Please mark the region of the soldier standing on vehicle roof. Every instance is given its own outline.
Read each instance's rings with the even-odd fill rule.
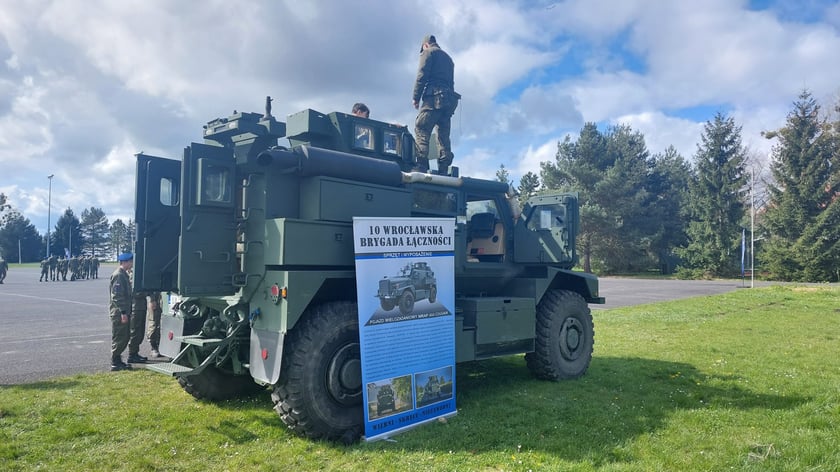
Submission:
[[[429,171],[429,141],[432,131],[436,126],[439,146],[438,167],[438,174],[446,175],[454,157],[451,150],[450,133],[451,118],[461,97],[454,89],[454,63],[449,55],[438,46],[435,36],[427,35],[421,44],[419,65],[413,93],[413,107],[420,110],[416,119],[415,130],[417,170],[424,172]]]
[[[118,256],[119,266],[110,277],[110,297],[109,310],[112,327],[111,370],[115,371],[131,369],[131,365],[123,362],[121,356],[129,342],[129,320],[132,308],[132,287],[129,272],[133,266],[133,253],[123,253]]]

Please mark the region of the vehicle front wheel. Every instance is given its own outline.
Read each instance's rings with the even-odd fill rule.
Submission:
[[[304,313],[303,317],[289,334],[285,342],[280,378],[274,386],[272,396],[276,411],[284,423],[292,430],[307,437],[342,441],[346,443],[356,442],[361,434],[363,418],[361,365],[357,305],[353,302],[331,302],[310,308]]]
[[[547,380],[573,379],[584,375],[590,363],[594,344],[594,328],[590,310],[583,297],[574,292],[562,290],[552,290],[547,292],[537,307],[535,350],[525,356],[527,366],[536,377]]]
[[[390,311],[393,310],[396,305],[395,301],[390,299],[381,298],[380,303],[382,310],[386,311]]]
[[[410,290],[406,290],[401,296],[399,302],[399,307],[401,314],[406,315],[410,314],[413,310],[415,302],[415,298]]]

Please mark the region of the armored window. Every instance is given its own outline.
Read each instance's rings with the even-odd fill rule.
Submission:
[[[373,130],[370,126],[359,124],[355,124],[354,127],[354,147],[369,150],[373,150],[374,145],[373,138]]]
[[[179,202],[179,192],[177,184],[173,179],[165,178],[161,178],[160,185],[160,196],[159,194],[160,203],[165,206],[177,206]]]
[[[199,159],[199,205],[207,205],[205,204],[227,206],[232,203],[232,178],[231,171],[228,167],[214,164],[213,162],[206,159]]]
[[[528,217],[527,224],[528,228],[532,230],[544,230],[566,226],[566,207],[560,204],[552,204],[550,205],[542,205],[536,206]]]
[[[389,131],[385,131],[384,136],[383,151],[388,154],[401,155],[400,148],[400,137],[398,133],[393,132]]]
[[[428,213],[438,215],[455,215],[457,211],[457,194],[453,191],[419,188],[414,188],[412,197],[413,199],[412,205],[414,213]]]
[[[498,217],[499,213],[497,209],[496,204],[494,200],[476,200],[472,201],[468,201],[467,204],[467,215],[466,213],[467,221],[471,219],[473,215],[481,213],[490,213],[497,217]]]

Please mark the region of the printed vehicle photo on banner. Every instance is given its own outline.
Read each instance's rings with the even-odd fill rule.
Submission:
[[[451,218],[354,218],[353,224],[362,369],[365,410],[365,439],[369,441],[388,437],[423,423],[455,414],[455,343],[454,238],[455,220]]]

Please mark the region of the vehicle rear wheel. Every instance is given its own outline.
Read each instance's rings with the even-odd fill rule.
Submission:
[[[178,381],[182,388],[195,398],[213,401],[220,401],[253,394],[265,389],[254,381],[252,377],[245,375],[235,375],[227,373],[211,365],[198,374],[184,377],[179,377]]]
[[[437,290],[436,286],[432,286],[430,290],[430,293],[428,299],[430,304],[435,302],[436,300]]]
[[[413,309],[415,301],[414,295],[412,294],[410,290],[406,290],[401,296],[399,300],[399,307],[401,314],[406,315],[410,314]]]
[[[353,302],[332,302],[309,308],[286,339],[280,377],[272,392],[275,409],[283,422],[292,430],[307,437],[342,441],[346,443],[356,442],[361,434],[363,418],[361,365],[357,305]]]
[[[578,293],[562,290],[552,290],[547,292],[537,307],[535,350],[525,356],[528,367],[536,377],[547,380],[573,379],[584,375],[590,363],[594,344],[594,328],[590,310],[584,299]]]

